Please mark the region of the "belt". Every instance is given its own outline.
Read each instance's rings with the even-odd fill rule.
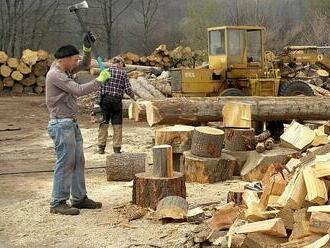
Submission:
[[[52,118],[51,117],[50,122],[56,123],[54,122],[61,122],[70,121],[77,122],[77,119],[75,118]]]
[[[122,98],[122,96],[115,96],[108,93],[106,93],[102,95],[102,97],[106,96],[118,99],[119,100],[123,99]]]

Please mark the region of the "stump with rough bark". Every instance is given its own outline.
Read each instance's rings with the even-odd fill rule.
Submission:
[[[173,125],[175,126],[170,126],[159,128],[155,130],[155,143],[156,145],[167,144],[172,146],[173,153],[182,153],[185,151],[190,150],[191,146],[192,139],[192,135],[194,130],[194,126],[180,125]]]
[[[183,174],[178,172],[174,172],[172,177],[168,178],[162,177],[156,177],[148,173],[139,173],[135,175],[133,186],[132,201],[133,203],[143,207],[156,209],[158,202],[162,199],[168,196],[180,196],[186,199],[186,192],[185,179]]]
[[[223,181],[232,179],[235,167],[237,163],[236,159],[232,156],[224,153],[218,158],[209,158],[201,157],[194,155],[189,151],[185,151],[184,154],[184,171],[187,182],[210,183],[214,183],[219,181]]]
[[[254,129],[244,129],[230,128],[226,128],[225,131],[224,140],[225,148],[229,150],[236,151],[243,151],[254,150],[255,148],[255,134]]]
[[[224,132],[221,130],[215,128],[204,126],[202,127],[196,127],[193,133],[192,139],[191,152],[193,154],[197,156],[203,157],[212,158],[220,157],[223,143],[224,136]]]

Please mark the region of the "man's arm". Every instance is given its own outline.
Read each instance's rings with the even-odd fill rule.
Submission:
[[[86,95],[93,92],[98,90],[100,86],[101,85],[94,80],[93,80],[87,83],[81,85],[77,83],[72,79],[69,77],[64,73],[52,73],[48,75],[48,79],[47,80],[54,85],[64,91],[75,96],[79,96]]]
[[[135,100],[135,96],[132,90],[131,84],[130,84],[127,73],[125,71],[124,78],[124,91],[131,99]]]

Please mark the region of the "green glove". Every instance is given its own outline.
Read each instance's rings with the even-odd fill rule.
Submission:
[[[105,69],[101,71],[99,75],[96,79],[97,82],[103,84],[104,84],[109,78],[110,80],[111,74],[108,69]]]

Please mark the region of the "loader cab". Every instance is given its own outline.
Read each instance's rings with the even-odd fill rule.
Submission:
[[[209,64],[209,68],[214,70],[214,74],[224,78],[242,78],[258,76],[262,75],[264,66],[264,45],[263,47],[265,30],[263,27],[255,26],[226,26],[222,27],[218,27],[208,28],[208,44]]]

